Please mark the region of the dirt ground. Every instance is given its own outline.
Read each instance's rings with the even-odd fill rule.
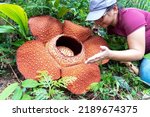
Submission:
[[[6,78],[2,77],[0,77],[0,93],[9,85],[15,82],[17,82],[17,80],[13,77]]]
[[[9,68],[7,69],[5,75],[4,73],[1,77],[0,75],[0,93],[9,85],[15,82],[18,82],[22,80],[18,78],[22,77],[21,76],[17,69],[15,68],[17,67],[11,69]]]

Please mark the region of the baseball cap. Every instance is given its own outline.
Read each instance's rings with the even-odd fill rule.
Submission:
[[[87,16],[86,21],[92,21],[97,20],[102,17],[105,12],[106,12],[107,8],[108,7],[116,3],[118,1],[116,0],[90,0],[90,4],[89,9],[90,11],[88,15]]]

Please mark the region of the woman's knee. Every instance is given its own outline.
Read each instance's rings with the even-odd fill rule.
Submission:
[[[140,68],[140,75],[139,73],[141,80],[142,80],[150,84],[150,59],[145,58],[141,61]]]

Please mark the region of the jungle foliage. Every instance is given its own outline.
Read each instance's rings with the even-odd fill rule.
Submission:
[[[92,84],[91,87],[91,91],[85,94],[78,96],[72,94],[65,90],[60,90],[59,85],[58,87],[52,84],[48,81],[47,84],[44,84],[46,80],[38,81],[28,80],[22,81],[21,76],[18,72],[16,68],[16,60],[15,56],[17,48],[28,40],[32,40],[32,37],[28,28],[28,18],[39,15],[50,15],[58,19],[63,22],[66,19],[78,24],[89,27],[91,26],[90,22],[86,22],[85,19],[87,15],[88,11],[88,0],[27,0],[1,0],[0,7],[0,69],[0,73],[1,77],[0,78],[4,78],[6,74],[11,74],[12,72],[15,76],[18,75],[16,78],[20,81],[12,84],[5,89],[0,95],[0,99],[7,99],[9,98],[18,100],[23,99],[38,99],[36,100],[45,99],[100,99],[104,100],[111,99],[144,99],[144,96],[150,96],[150,89],[148,86],[141,82],[139,77],[133,73],[129,71],[129,69],[124,65],[120,63],[115,61],[111,61],[107,64],[100,66],[102,77],[101,82]],[[106,35],[102,29],[102,35],[108,43],[111,49],[115,49],[120,50],[128,48],[124,38],[118,36]],[[120,4],[124,7],[135,7],[149,11],[150,4],[150,0],[118,0],[119,4]],[[60,83],[63,88],[66,86],[64,81]],[[48,74],[44,74],[43,78],[49,78]],[[49,90],[51,85],[53,85],[53,90]],[[32,84],[30,87],[25,84]],[[138,61],[133,64],[138,65]],[[145,56],[149,58],[149,55]]]

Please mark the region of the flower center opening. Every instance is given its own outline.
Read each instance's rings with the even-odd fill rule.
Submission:
[[[82,44],[80,42],[73,38],[68,36],[62,36],[57,40],[56,44],[57,48],[65,55],[69,56],[73,56],[77,55],[81,52],[82,48]]]

